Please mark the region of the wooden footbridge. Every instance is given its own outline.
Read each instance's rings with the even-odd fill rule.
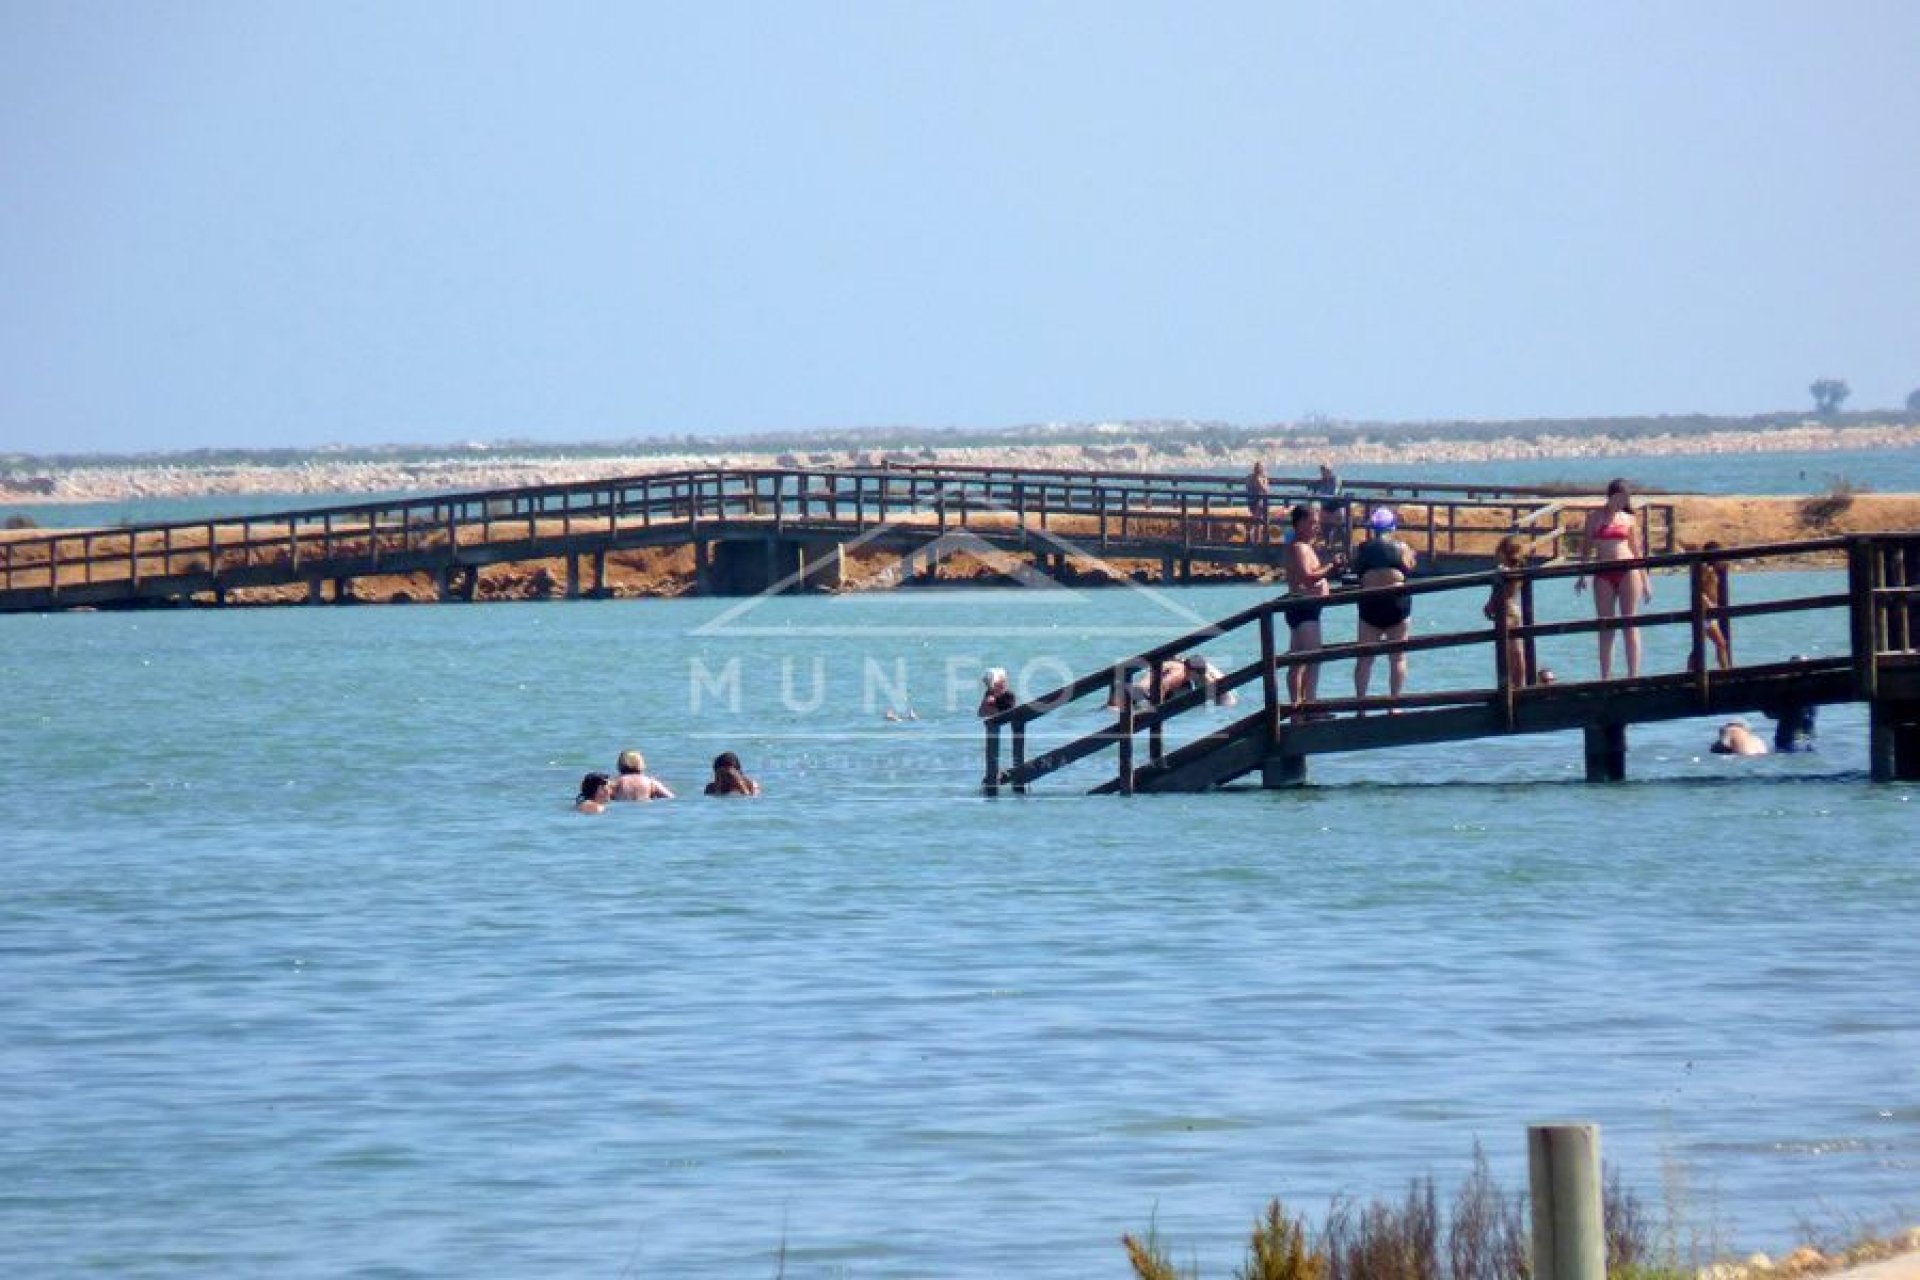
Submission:
[[[1329,645],[1310,654],[1286,653],[1281,629],[1287,599],[1279,596],[1088,674],[986,720],[984,790],[1019,792],[1080,761],[1109,761],[1093,793],[1198,791],[1254,775],[1268,788],[1302,783],[1312,755],[1578,729],[1583,732],[1587,779],[1605,782],[1624,778],[1629,724],[1745,713],[1788,714],[1791,709],[1858,700],[1869,703],[1872,777],[1920,781],[1920,532],[1655,556],[1621,564],[1683,573],[1691,586],[1689,607],[1637,615],[1636,628],[1687,628],[1693,656],[1682,670],[1602,681],[1526,683],[1512,667],[1517,646],[1527,672],[1535,672],[1538,641],[1623,627],[1593,618],[1547,621],[1534,615],[1535,584],[1582,573],[1566,564],[1419,579],[1401,588],[1337,591],[1327,600],[1327,632],[1362,601],[1403,593],[1417,597],[1470,591],[1476,612],[1498,577],[1516,578],[1523,622],[1512,626],[1502,611],[1492,626],[1389,643]],[[1473,646],[1485,651],[1488,685],[1370,698],[1334,698],[1295,704],[1285,694],[1291,667],[1331,663]],[[1730,565],[1801,564],[1811,555],[1845,556],[1847,590],[1709,609],[1701,588],[1706,577]],[[1712,668],[1706,628],[1715,621],[1730,634],[1738,620],[1770,614],[1803,615],[1809,638],[1831,629],[1838,655]],[[1258,657],[1201,685],[1168,691],[1161,684],[1170,662],[1184,656],[1222,651],[1236,633],[1256,639]],[[1170,749],[1168,727],[1242,690],[1256,691],[1254,711]],[[1112,722],[1055,746],[1035,747],[1051,716],[1075,706],[1082,724],[1090,697],[1106,698]]]
[[[560,561],[553,592],[571,597],[609,594],[608,556],[641,548],[692,548],[701,592],[738,595],[837,587],[849,551],[892,553],[919,577],[938,576],[941,558],[956,551],[1014,556],[1060,572],[1075,558],[1139,566],[1126,571],[1185,581],[1199,564],[1270,569],[1279,564],[1285,504],[1308,499],[1306,479],[1275,479],[1270,520],[1256,519],[1238,475],[889,464],[871,468],[706,468],[583,483],[436,495],[209,520],[41,533],[0,541],[0,611],[285,602],[287,589],[309,604],[364,599],[356,583],[411,578],[425,599],[471,600],[492,567]],[[1563,490],[1365,482],[1350,484],[1337,504],[1336,537],[1361,524],[1367,507],[1389,501],[1402,508],[1404,538],[1436,569],[1485,566],[1500,535],[1520,528],[1551,547],[1573,530],[1590,497]],[[1673,548],[1672,510],[1657,500],[1642,505],[1643,546]]]

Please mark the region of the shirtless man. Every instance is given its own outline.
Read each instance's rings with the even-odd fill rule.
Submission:
[[[645,802],[657,799],[674,799],[674,793],[664,784],[647,773],[645,760],[639,751],[629,750],[620,755],[617,762],[618,775],[612,786],[612,800],[626,802]]]
[[[1308,652],[1322,648],[1321,603],[1331,590],[1327,580],[1341,570],[1343,560],[1337,555],[1329,562],[1323,563],[1314,545],[1321,529],[1321,514],[1313,504],[1302,503],[1291,510],[1294,539],[1286,548],[1285,569],[1289,598],[1300,597],[1302,602],[1290,604],[1283,610],[1289,629],[1288,653]],[[1289,697],[1296,707],[1317,697],[1318,663],[1302,663],[1291,666],[1288,675]]]
[[[1716,741],[1711,748],[1712,753],[1746,756],[1765,755],[1768,751],[1765,742],[1752,732],[1744,719],[1735,719],[1722,726]]]

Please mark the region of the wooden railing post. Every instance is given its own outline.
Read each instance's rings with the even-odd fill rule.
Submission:
[[[1501,605],[1494,612],[1494,654],[1497,692],[1502,705],[1503,718],[1507,728],[1513,728],[1516,720],[1516,698],[1511,659],[1511,611],[1504,605],[1515,586],[1506,570],[1496,570],[1497,580],[1505,584],[1508,589],[1500,594]]]
[[[1149,732],[1149,759],[1152,764],[1159,765],[1164,759],[1164,718],[1159,714],[1164,698],[1163,678],[1164,662],[1154,661],[1149,676],[1149,705],[1154,717]]]
[[[1689,666],[1693,674],[1697,698],[1702,709],[1708,708],[1710,696],[1710,661],[1707,655],[1705,574],[1713,571],[1711,566],[1700,560],[1695,560],[1688,566],[1691,597],[1689,622],[1691,641]]]
[[[1120,739],[1118,746],[1118,781],[1121,794],[1131,796],[1134,792],[1134,750],[1135,716],[1130,679],[1121,690],[1121,703],[1119,711]]]
[[[1849,627],[1856,696],[1870,700],[1877,696],[1879,635],[1877,591],[1880,585],[1880,558],[1876,544],[1869,538],[1861,537],[1853,540],[1848,547],[1850,604]]]
[[[1259,631],[1262,671],[1263,704],[1266,715],[1266,736],[1269,749],[1279,740],[1281,705],[1279,694],[1279,680],[1276,662],[1276,630],[1273,613],[1270,608],[1259,617]]]
[[[1522,579],[1519,588],[1522,608],[1521,613],[1523,625],[1530,630],[1523,641],[1523,647],[1528,679],[1536,684],[1540,682],[1540,669],[1538,658],[1536,637],[1530,631],[1535,622],[1533,579],[1529,576]]]

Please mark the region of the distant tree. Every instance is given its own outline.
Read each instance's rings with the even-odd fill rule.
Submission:
[[[1814,380],[1809,389],[1815,400],[1817,412],[1823,415],[1828,415],[1837,412],[1842,404],[1849,396],[1851,392],[1850,386],[1842,379],[1828,378]]]
[[[1909,412],[1914,413],[1920,413],[1920,388],[1910,392],[1906,400],[1906,407]]]

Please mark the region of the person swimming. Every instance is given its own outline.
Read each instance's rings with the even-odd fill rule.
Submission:
[[[733,752],[723,752],[712,761],[713,778],[705,787],[704,794],[711,796],[755,796],[760,794],[761,789],[758,783],[745,775],[739,758]]]
[[[646,761],[638,750],[629,750],[620,755],[617,762],[619,776],[613,787],[613,800],[628,802],[642,802],[657,799],[674,799],[674,793],[662,782],[646,773]]]
[[[1713,754],[1729,754],[1743,756],[1758,756],[1768,754],[1766,743],[1750,730],[1744,719],[1734,719],[1723,725],[1715,742],[1710,749]]]
[[[604,812],[612,798],[612,784],[607,774],[592,771],[584,776],[573,807],[577,813],[599,814]]]

